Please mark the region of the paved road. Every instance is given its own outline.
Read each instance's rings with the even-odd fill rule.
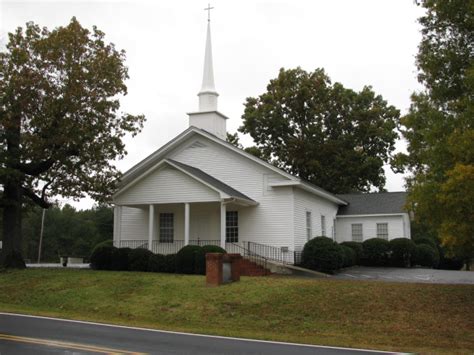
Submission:
[[[285,354],[299,355],[312,354],[385,354],[380,352],[364,350],[311,346],[230,338],[206,336],[106,325],[94,323],[71,321],[49,318],[17,315],[0,313],[0,354],[104,354],[191,354],[195,355],[206,354],[270,354],[274,355]]]
[[[474,284],[474,272],[470,271],[462,271],[442,270],[415,268],[409,268],[357,267],[352,267],[342,271],[333,277],[337,279],[368,280],[374,280],[392,282],[428,283],[443,284]]]

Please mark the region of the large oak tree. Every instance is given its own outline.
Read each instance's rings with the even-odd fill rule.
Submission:
[[[104,34],[95,27],[91,31],[83,27],[73,18],[67,26],[49,30],[30,23],[10,34],[6,49],[0,53],[0,183],[2,187],[0,201],[3,212],[3,248],[1,261],[4,266],[22,266],[21,247],[21,233],[22,205],[27,199],[44,208],[49,207],[48,196],[60,195],[79,199],[87,194],[99,201],[104,201],[110,195],[119,173],[111,161],[123,157],[126,152],[122,138],[128,133],[134,135],[142,128],[144,117],[119,112],[119,98],[127,93],[125,81],[128,77],[128,71],[124,64],[126,52],[117,50],[113,44],[105,43]]]
[[[289,172],[299,176],[333,193],[345,193],[355,191],[368,191],[373,187],[383,190],[385,183],[384,165],[388,161],[398,135],[395,129],[398,125],[399,111],[394,107],[389,105],[381,96],[374,93],[370,87],[365,87],[359,92],[346,88],[340,83],[333,83],[321,68],[311,72],[307,72],[300,68],[286,70],[281,69],[277,78],[270,81],[267,87],[267,91],[258,97],[250,97],[246,100],[242,126],[238,130],[251,135],[261,156]]]

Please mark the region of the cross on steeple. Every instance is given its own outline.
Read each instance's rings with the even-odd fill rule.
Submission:
[[[210,22],[210,10],[215,8],[213,6],[212,8],[208,2],[208,7],[203,10],[208,11],[208,22]]]

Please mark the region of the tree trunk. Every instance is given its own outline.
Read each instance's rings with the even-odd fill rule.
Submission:
[[[4,200],[7,202],[3,209],[3,245],[1,261],[2,266],[8,268],[24,268],[25,266],[22,256],[22,243],[21,222],[22,216],[21,203],[22,197],[21,182],[17,181],[10,181],[4,185]]]

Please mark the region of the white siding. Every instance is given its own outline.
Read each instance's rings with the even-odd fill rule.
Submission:
[[[306,212],[311,211],[312,231],[312,237],[321,236],[321,215],[325,215],[326,227],[326,236],[332,238],[333,238],[333,222],[337,212],[338,205],[300,189],[294,187],[294,220],[295,250],[301,250],[307,241],[306,218]]]
[[[211,189],[182,172],[169,166],[164,166],[154,171],[115,197],[114,202],[119,205],[134,204],[167,203],[209,201],[219,201],[219,194],[215,191]]]
[[[248,196],[259,203],[259,206],[247,207],[226,206],[228,210],[239,210],[239,241],[253,241],[264,244],[293,248],[293,207],[292,188],[288,187],[271,188],[268,183],[288,180],[257,163],[211,141],[200,138],[191,140],[182,145],[182,149],[171,154],[170,158],[200,169]]]
[[[121,213],[120,224],[119,228],[121,236],[120,237],[121,240],[148,240],[148,206],[145,208],[137,208],[121,206]]]
[[[410,234],[409,231],[410,227],[408,218],[404,215],[382,216],[370,216],[338,217],[336,223],[336,242],[350,241],[352,240],[351,229],[351,224],[362,223],[363,233],[363,240],[377,237],[376,227],[377,223],[388,223],[388,238],[389,240],[402,237],[410,238]]]

